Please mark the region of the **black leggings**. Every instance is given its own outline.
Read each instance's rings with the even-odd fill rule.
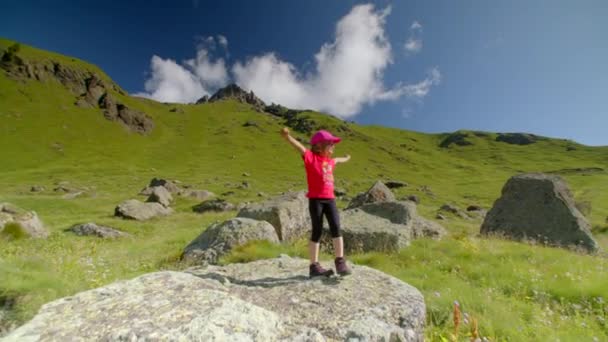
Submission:
[[[309,198],[309,208],[312,224],[312,234],[311,241],[318,243],[320,240],[322,234],[323,222],[323,214],[327,218],[329,225],[332,237],[337,238],[341,236],[340,229],[340,223],[339,216],[335,201],[334,199],[327,199]]]

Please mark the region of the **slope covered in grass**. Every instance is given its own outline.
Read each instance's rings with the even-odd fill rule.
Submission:
[[[74,105],[77,96],[57,80],[15,79],[0,71],[0,202],[9,202],[26,209],[36,211],[51,232],[49,240],[0,240],[0,302],[11,302],[10,320],[20,322],[31,317],[40,305],[55,298],[155,270],[182,268],[177,260],[184,246],[214,221],[232,217],[235,213],[197,215],[191,212],[194,199],[177,198],[174,215],[145,222],[123,221],[112,216],[116,204],[133,197],[154,177],[176,179],[195,188],[208,190],[218,194],[233,191],[224,198],[235,203],[260,200],[259,191],[271,197],[284,191],[305,189],[305,176],[298,154],[280,138],[279,131],[286,123],[285,118],[255,111],[251,106],[232,100],[197,105],[165,104],[130,96],[118,87],[110,89],[114,97],[130,108],[146,113],[154,122],[154,129],[148,134],[133,133],[117,122],[107,120],[99,108],[82,108]],[[451,303],[456,300],[479,321],[480,331],[494,340],[537,340],[545,336],[569,340],[581,335],[583,340],[608,339],[605,283],[606,257],[578,255],[572,252],[505,241],[478,239],[480,220],[451,217],[441,223],[452,235],[441,242],[422,240],[394,255],[371,254],[352,256],[353,261],[370,265],[415,285],[424,292],[428,308],[428,340],[440,340],[451,335]],[[474,204],[490,208],[508,178],[520,172],[552,172],[565,177],[578,203],[586,207],[596,238],[604,250],[608,247],[608,147],[591,147],[560,139],[545,139],[529,145],[513,145],[496,141],[496,133],[463,132],[472,145],[439,147],[449,134],[428,134],[376,126],[362,126],[316,112],[303,112],[297,116],[312,123],[315,128],[327,128],[345,140],[336,147],[336,155],[351,154],[352,160],[336,168],[337,187],[345,189],[350,197],[370,187],[376,179],[407,181],[408,186],[395,191],[398,198],[412,194],[420,197],[419,213],[432,220],[441,204],[452,203],[461,208]],[[52,62],[99,75],[108,85],[113,83],[99,68],[78,60],[22,45],[17,55],[28,63]],[[77,237],[63,231],[73,224],[91,221],[112,226],[131,233],[133,237],[112,242]],[[305,242],[293,246],[253,245],[236,251],[226,261],[241,261],[287,253],[305,256]],[[83,196],[70,200],[51,190],[60,182],[68,182],[73,187],[86,190]],[[47,188],[42,194],[28,191],[33,184]],[[0,39],[0,51],[14,43]],[[307,141],[309,134],[292,131],[298,137]],[[249,188],[238,187],[245,180]]]

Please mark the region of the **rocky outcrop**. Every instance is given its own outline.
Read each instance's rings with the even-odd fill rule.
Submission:
[[[509,144],[522,145],[529,145],[541,140],[546,140],[546,138],[532,134],[524,133],[499,133],[495,140],[498,142],[504,142]]]
[[[533,240],[551,245],[562,246],[573,246],[590,251],[596,251],[599,247],[591,235],[589,222],[576,208],[567,184],[558,176],[539,174],[522,174],[510,178],[502,189],[502,194],[487,214],[481,228],[481,234],[485,235],[496,234],[519,240]]]
[[[259,221],[247,218],[234,218],[221,223],[213,224],[209,227],[187,246],[183,253],[182,259],[199,264],[216,264],[220,257],[230,252],[234,247],[246,244],[248,242],[258,240],[264,240],[276,243],[280,242],[273,226],[265,221]]]
[[[96,223],[87,223],[83,224],[76,224],[67,230],[81,236],[94,236],[102,238],[110,239],[128,236],[128,234],[122,232],[110,227],[94,224]]]
[[[372,203],[385,202],[395,201],[395,196],[387,186],[380,181],[377,181],[369,190],[363,193],[358,194],[348,205],[347,209],[356,208],[368,203]]]
[[[115,216],[120,217],[127,219],[131,219],[141,221],[153,218],[159,216],[165,216],[174,212],[171,208],[167,208],[162,205],[158,203],[152,203],[148,202],[144,203],[140,201],[132,199],[133,200],[128,200],[119,205],[115,209]]]
[[[9,334],[5,341],[75,340],[132,341],[167,340],[182,341],[424,341],[425,310],[424,299],[417,289],[391,276],[364,266],[353,266],[353,274],[341,280],[309,280],[306,276],[308,269],[308,260],[283,257],[250,263],[189,269],[185,272],[156,272],[81,293],[46,304],[32,320]]]
[[[304,191],[288,193],[261,203],[251,204],[240,210],[236,217],[245,217],[254,219],[267,221],[275,228],[280,241],[293,241],[308,233],[311,225],[310,220],[310,215],[308,209],[308,201]]]
[[[265,103],[254,94],[253,91],[247,92],[234,83],[220,89],[208,99],[204,96],[195,103],[199,104],[208,102],[210,103],[219,101],[227,99],[232,99],[242,103],[250,104],[253,108],[260,112],[264,111],[265,106],[266,107]]]
[[[452,145],[462,146],[466,146],[473,145],[473,143],[469,140],[466,139],[469,138],[469,134],[465,132],[454,132],[445,137],[440,143],[439,146],[442,148],[447,148],[451,146]]]
[[[12,223],[17,225],[19,232],[11,232],[10,234],[24,235],[25,237],[40,238],[48,238],[49,233],[38,216],[35,211],[27,211],[8,203],[0,203],[0,234],[4,230],[6,226]]]
[[[93,108],[98,108],[102,110],[105,118],[123,124],[128,130],[142,134],[147,134],[153,129],[154,124],[151,118],[146,114],[128,107],[115,98],[115,94],[126,94],[115,83],[103,81],[97,72],[84,67],[69,66],[53,60],[28,61],[20,57],[18,50],[7,57],[4,52],[0,66],[10,78],[17,80],[34,80],[42,82],[47,82],[53,80],[59,82],[76,96],[75,104],[80,107]]]
[[[104,117],[109,120],[118,122],[122,124],[127,128],[132,131],[143,134],[149,133],[154,128],[154,124],[151,118],[146,114],[130,108],[123,104],[116,101],[110,93],[105,93],[99,100],[99,108],[104,109]]]

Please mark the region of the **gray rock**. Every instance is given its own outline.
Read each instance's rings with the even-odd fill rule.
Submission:
[[[49,233],[35,211],[31,211],[29,212],[8,203],[0,203],[0,233],[8,223],[14,223],[18,224],[26,235],[33,238],[48,238]]]
[[[170,193],[175,194],[179,194],[181,190],[174,180],[172,181],[164,179],[157,178],[153,178],[150,182],[149,185],[140,192],[140,195],[143,195],[148,196],[152,194],[153,190],[154,187],[161,186],[165,187]]]
[[[202,233],[185,248],[183,255],[183,259],[191,262],[196,262],[202,264],[215,264],[220,257],[228,253],[235,247],[256,240],[264,240],[276,243],[279,243],[274,227],[265,221],[259,221],[247,218],[234,218],[224,222],[213,224]]]
[[[215,196],[215,194],[209,191],[205,190],[183,190],[180,192],[180,196],[184,197],[188,197],[202,201],[203,201]]]
[[[127,236],[129,235],[110,227],[102,226],[98,225],[94,223],[86,223],[84,224],[76,224],[67,230],[70,231],[80,236],[96,236],[102,238],[117,238]]]
[[[367,203],[386,202],[396,201],[394,195],[387,186],[382,183],[381,181],[377,181],[367,192],[359,194],[350,202],[347,208],[348,209],[359,207]]]
[[[406,187],[409,185],[405,182],[393,180],[389,180],[391,181],[386,181],[384,184],[390,189],[395,189],[405,187]]]
[[[149,197],[148,196],[147,202],[159,203],[165,207],[169,207],[173,199],[170,192],[163,186],[156,186],[152,187],[152,192]]]
[[[412,233],[414,239],[424,237],[433,239],[438,240],[442,238],[447,235],[447,231],[444,227],[437,223],[433,221],[425,219],[419,216],[415,216],[412,225]]]
[[[192,207],[192,211],[199,213],[204,213],[209,211],[218,212],[230,211],[236,209],[235,205],[222,199],[216,198],[218,199],[206,200],[199,204]]]
[[[31,193],[32,192],[41,192],[45,191],[45,188],[42,186],[35,185],[30,188]]]
[[[446,235],[447,233],[446,229],[440,225],[432,221],[426,219],[418,215],[415,203],[411,202],[381,202],[379,203],[367,204],[359,208],[370,214],[378,216],[387,219],[393,223],[397,224],[406,225],[412,232],[411,238],[416,238],[429,237],[435,239],[440,239]]]
[[[104,287],[79,293],[44,305],[33,319],[7,336],[6,341],[74,340],[129,341],[159,340],[174,341],[344,341],[350,337],[380,342],[390,336],[392,341],[424,341],[425,310],[424,299],[417,289],[397,279],[365,266],[353,266],[354,274],[338,281],[307,280],[308,261],[302,259],[278,258],[250,263],[189,269],[185,272],[160,272],[147,274],[131,280],[114,283]]]
[[[447,220],[446,216],[442,214],[437,213],[439,214],[436,215],[436,219],[441,220]]]
[[[292,241],[298,239],[310,231],[310,215],[308,209],[308,200],[305,195],[304,191],[292,192],[273,198],[261,203],[251,204],[240,210],[237,217],[245,217],[269,222],[275,229],[280,241]]]
[[[470,218],[466,213],[457,207],[453,205],[449,204],[445,204],[441,206],[439,210],[441,211],[450,213],[460,217],[464,219],[466,219]]]
[[[404,198],[407,199],[405,200],[411,201],[417,204],[420,204],[420,198],[418,196],[414,195],[410,195]]]
[[[597,251],[598,246],[590,231],[590,225],[586,218],[577,210],[567,185],[561,177],[542,174],[522,174],[510,178],[502,189],[502,194],[488,213],[481,227],[481,235],[496,234],[503,235],[518,240],[528,239],[557,246],[574,246],[590,251]]]
[[[132,219],[141,221],[144,220],[159,216],[164,216],[173,213],[173,210],[171,208],[167,208],[158,203],[144,203],[140,201],[132,199],[133,200],[128,200],[119,205],[115,209],[115,216],[120,217],[127,219]]]
[[[62,199],[68,199],[68,200],[77,198],[81,196],[86,192],[82,191],[77,191],[75,192],[71,192],[66,194],[62,196]]]
[[[356,208],[343,211],[340,215],[341,232],[344,242],[344,249],[347,254],[375,251],[386,252],[393,252],[409,246],[412,236],[412,227],[407,225],[400,224],[392,222],[388,219],[368,213],[360,208]],[[324,227],[321,245],[328,252],[332,252],[332,245],[330,232],[328,228]]]

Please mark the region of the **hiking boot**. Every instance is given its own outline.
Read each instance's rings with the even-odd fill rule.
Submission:
[[[343,276],[351,274],[352,272],[348,266],[346,262],[346,258],[340,257],[335,259],[336,272],[340,275]]]
[[[309,271],[309,275],[311,278],[314,277],[323,276],[328,277],[334,274],[333,270],[329,269],[329,270],[325,269],[317,262],[314,263],[310,264]]]

